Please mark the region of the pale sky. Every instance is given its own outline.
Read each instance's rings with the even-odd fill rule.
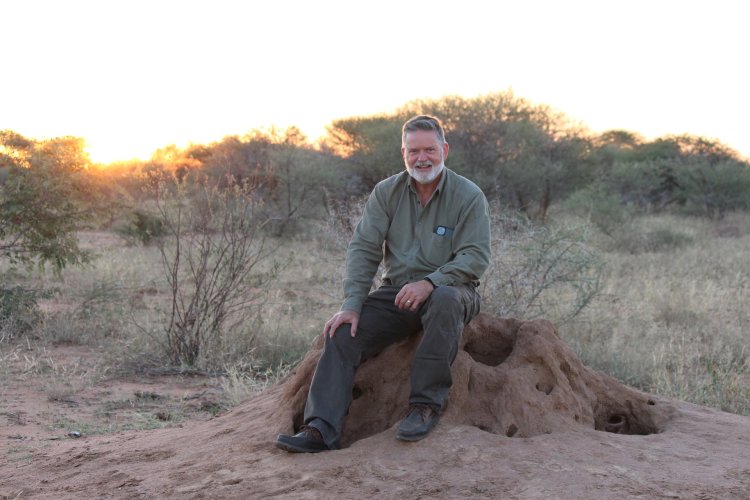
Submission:
[[[166,145],[208,142],[261,127],[297,125],[313,139],[334,119],[393,110],[411,99],[457,94],[469,97],[512,88],[516,95],[551,106],[596,131],[618,128],[637,132],[647,137],[686,133],[716,138],[750,158],[750,134],[745,123],[750,113],[750,92],[748,8],[743,1],[716,0],[706,1],[639,0],[623,1],[378,1],[162,1],[0,0],[0,129],[11,129],[34,139],[66,135],[85,137],[93,160],[104,162],[135,157],[148,158],[155,149]]]

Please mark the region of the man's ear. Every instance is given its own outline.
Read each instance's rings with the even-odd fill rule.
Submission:
[[[446,142],[444,142],[443,145],[443,154],[444,160],[447,159],[449,151],[449,144]]]

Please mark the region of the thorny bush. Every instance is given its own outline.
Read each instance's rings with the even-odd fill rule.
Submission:
[[[157,184],[157,214],[163,225],[165,236],[157,241],[170,296],[164,328],[163,344],[169,357],[174,364],[195,366],[212,346],[219,346],[227,333],[251,320],[252,311],[262,301],[267,283],[272,279],[276,269],[274,265],[268,266],[263,270],[261,264],[270,259],[274,249],[270,248],[262,231],[265,220],[258,216],[260,203],[254,187],[231,180],[221,188],[208,182],[190,183],[176,179]]]
[[[484,278],[483,301],[492,312],[504,316],[514,316],[527,319],[543,317],[559,322],[564,322],[573,318],[592,302],[599,293],[602,270],[602,261],[596,252],[587,244],[589,230],[584,226],[574,227],[536,224],[520,214],[506,212],[493,216],[492,258],[489,268]]]

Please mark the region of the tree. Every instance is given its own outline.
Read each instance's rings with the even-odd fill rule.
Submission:
[[[329,154],[312,149],[304,136],[299,129],[292,127],[280,133],[272,130],[270,135],[271,143],[267,169],[269,178],[273,178],[273,188],[267,191],[264,200],[270,228],[277,237],[299,228],[300,221],[322,215],[320,207],[326,208],[326,187],[335,188],[336,184],[335,162]]]
[[[433,114],[443,119],[451,149],[449,161],[451,167],[473,179],[483,189],[489,200],[498,200],[505,206],[520,210],[532,218],[544,219],[551,204],[567,195],[588,179],[587,171],[588,165],[582,159],[590,148],[581,131],[570,124],[563,114],[542,105],[535,105],[507,90],[473,98],[450,96],[435,100],[419,100],[408,103],[397,112],[403,117],[417,114]]]
[[[688,135],[663,137],[647,142],[635,135],[622,131],[609,131],[594,139],[590,158],[595,166],[597,182],[602,183],[610,193],[616,193],[625,204],[649,210],[660,211],[672,206],[698,213],[719,217],[728,210],[747,207],[746,182],[747,163],[740,160],[736,152],[714,140]]]
[[[351,192],[347,194],[361,194],[370,191],[379,180],[403,170],[404,164],[400,153],[401,145],[401,126],[407,117],[403,113],[392,115],[379,115],[347,118],[336,120],[327,127],[327,134],[323,141],[323,148],[344,159],[345,167],[350,174],[358,176],[359,193]]]
[[[690,210],[707,216],[720,219],[728,212],[734,210],[746,210],[750,208],[750,166],[739,162],[723,162],[711,165],[702,164],[697,162],[684,166],[679,172],[679,183],[681,192]]]
[[[202,176],[210,178],[220,188],[228,187],[232,183],[241,183],[253,187],[256,196],[262,199],[263,205],[259,209],[269,218],[265,228],[278,237],[300,228],[298,222],[304,219],[322,215],[321,207],[325,207],[325,194],[329,187],[339,184],[336,168],[341,161],[329,152],[314,149],[298,128],[291,127],[284,130],[272,128],[268,130],[255,130],[243,136],[231,136],[208,146],[192,146],[180,154],[200,161],[200,169],[191,169],[196,180]]]
[[[41,141],[30,140],[12,131],[1,131],[0,136],[0,256],[9,259],[12,264],[29,264],[35,262],[42,267],[49,262],[58,273],[67,265],[79,263],[87,259],[87,254],[78,247],[76,233],[91,217],[95,190],[91,189],[91,182],[86,173],[91,162],[84,150],[84,142],[81,138],[65,137]]]

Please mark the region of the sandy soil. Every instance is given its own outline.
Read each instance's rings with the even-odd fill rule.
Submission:
[[[355,380],[356,395],[344,428],[345,449],[313,455],[286,454],[272,445],[276,432],[292,432],[298,427],[310,376],[321,349],[317,344],[290,377],[231,411],[210,420],[187,422],[180,427],[45,442],[21,461],[6,449],[0,456],[0,498],[268,498],[593,498],[750,498],[750,418],[644,394],[624,386],[609,377],[582,366],[547,321],[524,322],[481,316],[466,329],[462,349],[453,366],[454,382],[449,405],[434,432],[423,441],[406,444],[395,439],[395,428],[405,406],[403,378],[417,340],[393,346],[361,367]]]
[[[76,345],[54,345],[28,340],[6,348],[0,361],[3,365],[0,377],[0,461],[16,467],[32,463],[38,453],[51,448],[54,442],[95,436],[133,430],[140,431],[159,428],[183,426],[186,422],[211,420],[220,411],[222,395],[219,378],[182,375],[148,375],[114,376],[108,373],[102,350],[95,347]],[[2,474],[0,484],[6,478]]]

